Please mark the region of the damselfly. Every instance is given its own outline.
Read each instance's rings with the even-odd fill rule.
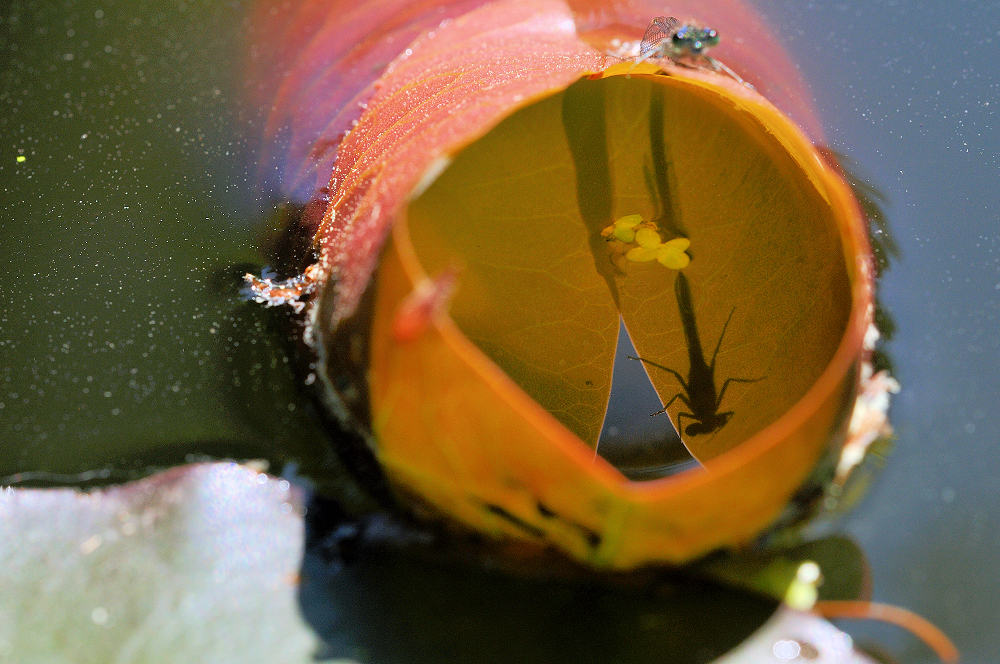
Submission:
[[[725,73],[747,87],[752,87],[726,65],[708,55],[707,51],[719,43],[719,33],[712,28],[691,23],[683,23],[676,18],[659,16],[653,19],[647,28],[639,48],[639,54],[634,66],[650,59],[665,59],[680,65],[691,66],[706,65],[715,71]]]

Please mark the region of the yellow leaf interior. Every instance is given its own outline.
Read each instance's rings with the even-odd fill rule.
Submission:
[[[620,319],[624,322],[653,385],[665,403],[689,450],[702,463],[724,453],[780,417],[804,395],[828,364],[844,334],[852,303],[842,243],[828,202],[775,134],[737,101],[675,77],[634,75],[585,80],[520,110],[454,156],[453,162],[407,209],[408,224],[416,254],[428,275],[458,264],[462,266],[449,314],[462,331],[529,395],[590,446],[597,446],[609,394]]]

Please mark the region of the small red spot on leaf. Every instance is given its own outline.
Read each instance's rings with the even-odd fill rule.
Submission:
[[[407,342],[415,340],[425,332],[435,317],[443,314],[455,290],[458,272],[458,268],[450,267],[433,279],[427,279],[420,283],[402,303],[393,323],[393,335],[398,342]]]

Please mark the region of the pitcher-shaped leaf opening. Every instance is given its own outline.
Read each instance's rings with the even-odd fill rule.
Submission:
[[[378,270],[371,352],[371,407],[376,454],[395,484],[441,512],[491,534],[552,545],[597,566],[628,567],[655,561],[680,562],[720,546],[745,544],[772,521],[826,451],[841,444],[855,393],[862,340],[870,313],[870,264],[860,218],[847,187],[788,120],[762,100],[734,99],[726,88],[685,76],[626,75],[583,80],[518,110],[485,135],[454,153],[448,166],[399,214]],[[633,482],[595,453],[608,400],[621,321],[689,451],[704,467],[648,482]],[[454,291],[419,338],[402,340],[389,332],[413,290],[453,265],[459,265]],[[667,266],[655,254],[667,247],[687,259]]]
[[[755,90],[775,87],[726,56],[723,30],[717,63],[669,51],[641,62],[593,47],[608,40],[597,27],[582,40],[583,8],[574,16],[564,3],[548,0],[535,4],[495,1],[442,24],[409,44],[375,82],[353,129],[339,143],[328,190],[330,202],[314,236],[318,262],[290,294],[307,298],[307,337],[315,346],[327,405],[379,463],[397,500],[427,517],[447,519],[531,551],[556,550],[592,566],[621,569],[659,562],[680,563],[719,547],[745,545],[770,525],[823,459],[842,444],[856,393],[871,313],[871,259],[861,213],[842,177],[797,126]],[[671,476],[635,482],[602,456],[601,436],[622,326],[635,346],[632,362],[646,372],[684,444],[698,464]]]

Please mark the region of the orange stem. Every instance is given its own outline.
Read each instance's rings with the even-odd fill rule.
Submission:
[[[924,618],[906,609],[890,605],[856,600],[828,600],[816,602],[812,612],[829,619],[873,619],[897,625],[917,636],[933,650],[942,661],[948,664],[956,664],[959,660],[959,653],[953,642],[936,626]]]

